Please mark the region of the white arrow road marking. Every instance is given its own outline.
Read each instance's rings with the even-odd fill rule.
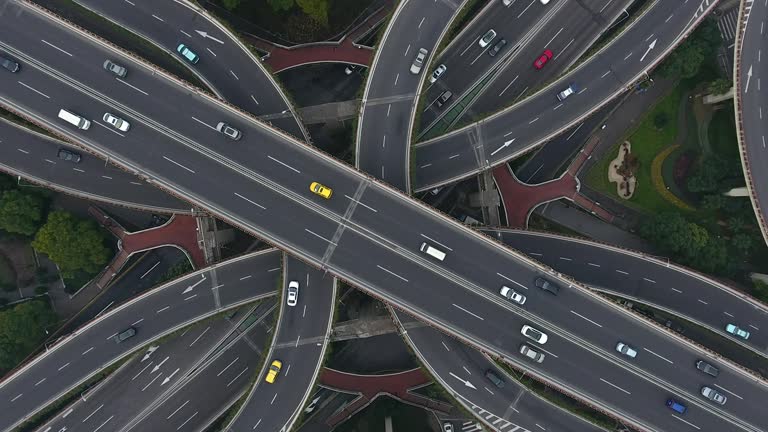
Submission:
[[[203,275],[201,280],[187,287],[182,293],[183,294],[185,294],[191,291],[198,285],[204,281],[206,280],[206,279],[205,275]]]
[[[463,382],[465,386],[469,387],[473,389],[477,389],[476,388],[471,382],[460,377],[451,372],[449,374],[458,380]]]
[[[225,43],[224,42],[209,35],[204,31],[196,30],[196,31],[201,37],[205,38],[210,39],[223,45]]]
[[[145,360],[149,359],[152,353],[160,347],[158,346],[150,346],[147,351],[147,352],[143,358],[142,358],[141,362],[145,361]]]
[[[748,92],[750,80],[753,74],[753,67],[751,64],[747,74],[747,81],[746,81],[744,93],[746,94]]]
[[[509,146],[509,145],[515,141],[515,138],[511,139],[513,140],[505,141],[503,145],[502,145],[491,153],[491,156],[493,156],[497,153],[504,148]]]
[[[641,58],[640,61],[640,62],[644,62],[643,61],[649,52],[654,48],[657,41],[657,39],[655,39],[649,44],[648,48]]]
[[[169,355],[152,369],[151,373],[153,373],[157,372],[162,365],[169,359]]]
[[[172,374],[165,378],[161,384],[161,386],[162,386],[168,383],[173,377],[180,369],[181,368],[177,368]]]

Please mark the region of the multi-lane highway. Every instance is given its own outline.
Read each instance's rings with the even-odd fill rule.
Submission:
[[[270,120],[271,124],[288,132],[301,139],[308,139],[308,135],[287,98],[274,79],[241,41],[228,29],[214,18],[205,9],[186,0],[146,2],[88,0],[78,0],[79,4],[153,42],[187,66],[219,96],[231,103],[260,117],[284,113],[289,109],[295,116],[281,116]],[[200,57],[199,61],[194,66],[184,62],[176,50],[182,42]]]
[[[279,269],[280,254],[270,250],[243,256],[191,274],[140,296],[116,308],[61,339],[47,351],[39,355],[0,383],[4,409],[0,414],[0,430],[7,430],[43,408],[81,382],[143,345],[196,321],[242,304],[273,295],[279,271],[266,271],[254,274],[251,269]],[[135,335],[118,344],[113,338],[128,328],[135,328]]]
[[[0,119],[0,141],[8,146],[10,151],[3,152],[0,169],[10,174],[52,189],[87,199],[133,207],[138,207],[151,211],[181,213],[188,213],[191,206],[146,183],[136,176],[107,164],[101,159],[80,151],[69,144],[21,127],[4,119]],[[58,151],[62,147],[82,154],[82,161],[76,165],[58,158]]]
[[[320,369],[329,338],[334,308],[333,307],[336,291],[336,279],[285,255],[284,259],[283,290],[279,320],[266,362],[267,367],[274,359],[282,362],[281,370],[274,383],[265,383],[266,368],[262,372],[238,414],[228,426],[228,431],[287,431],[291,430],[309,396]],[[298,292],[295,303],[288,304],[290,291],[289,286],[290,282],[298,282]]]
[[[768,150],[765,145],[768,134],[762,112],[766,99],[760,84],[763,76],[768,75],[768,68],[761,61],[762,49],[766,47],[766,43],[764,27],[768,13],[768,5],[761,1],[743,0],[741,6],[735,43],[734,82],[738,136],[743,169],[751,199],[764,240],[768,243],[768,224],[765,219],[768,212],[768,169]]]
[[[376,53],[369,75],[362,103],[360,119],[358,123],[356,142],[356,166],[364,172],[369,173],[403,191],[410,191],[410,146],[413,117],[424,76],[432,72],[426,69],[431,53],[424,61],[424,65],[417,75],[410,71],[411,64],[422,48],[432,53],[449,23],[466,1],[456,2],[406,1],[400,2],[384,33],[383,40]]]
[[[250,314],[253,308],[246,306],[233,316],[219,317],[209,322],[192,326],[167,342],[149,346],[147,350],[139,352],[127,363],[119,369],[95,390],[88,392],[87,396],[64,408],[46,424],[40,427],[40,431],[56,431],[77,430],[78,426],[93,429],[100,428],[116,431],[131,423],[138,414],[156,404],[170,391],[179,385],[185,376],[200,365],[233,329],[235,325]],[[265,308],[261,314],[269,312]]]
[[[525,100],[493,116],[437,138],[416,144],[413,150],[413,189],[417,191],[425,190],[475,174],[515,157],[538,145],[586,117],[593,111],[625,91],[627,87],[644,76],[695,27],[715,5],[717,1],[703,0],[684,1],[658,1],[651,4],[643,15],[610,44],[603,48],[588,61]],[[561,102],[555,96],[573,83],[574,93]]]
[[[693,368],[671,368],[668,364],[691,364],[703,353],[679,339],[651,327],[617,307],[565,282],[557,298],[533,289],[533,278],[549,271],[458,224],[284,136],[268,130],[205,95],[191,94],[161,74],[152,75],[144,66],[125,58],[133,72],[132,87],[145,89],[141,94],[102,73],[98,59],[108,54],[105,47],[52,23],[31,12],[4,23],[0,36],[6,48],[25,60],[24,85],[0,88],[0,100],[50,128],[75,137],[95,151],[111,155],[114,161],[144,172],[158,182],[249,231],[254,232],[330,272],[348,280],[462,338],[506,358],[513,364],[530,366],[516,354],[520,341],[519,326],[528,321],[551,333],[548,348],[561,354],[532,369],[531,373],[585,397],[602,408],[649,429],[680,427],[680,421],[658,407],[671,391],[687,400],[690,407],[688,421],[727,429],[737,427],[756,430],[764,429],[765,419],[751,406],[764,392],[763,384],[730,369],[719,378],[723,385],[747,395],[744,402],[717,409],[696,397],[701,377]],[[112,131],[94,124],[91,130],[79,132],[54,119],[61,99],[95,121],[105,109],[116,109],[136,123],[117,146],[103,144],[115,139]],[[236,147],[212,139],[218,135],[199,123],[211,117],[240,123],[245,137]],[[528,311],[517,309],[495,295],[501,283],[530,288]],[[648,350],[631,362],[614,355],[612,349],[619,337]],[[326,202],[308,192],[308,183],[319,179],[334,187],[334,197]],[[418,253],[420,242],[427,241],[449,253],[440,263]],[[30,28],[43,28],[70,51],[28,33]],[[605,385],[584,366],[596,367],[613,386]],[[642,395],[648,403],[639,408],[631,393]],[[242,158],[243,153],[258,151],[260,158]],[[259,161],[245,168],[237,160]],[[88,76],[87,89],[77,78]],[[175,110],[167,110],[168,101],[174,101]],[[207,138],[205,145],[190,137]],[[26,6],[6,3],[7,9]],[[41,49],[41,45],[53,45],[59,48]],[[4,398],[8,380],[0,390]]]
[[[423,325],[419,326],[415,319],[404,313],[396,312],[396,320],[408,330],[403,331],[403,336],[412,347],[419,358],[436,378],[461,404],[484,422],[490,428],[497,431],[534,431],[538,430],[580,432],[595,432],[603,430],[586,421],[539,398],[510,377],[504,378],[506,374],[483,354],[428,326]],[[485,376],[489,369],[506,382],[502,387],[498,387]]]

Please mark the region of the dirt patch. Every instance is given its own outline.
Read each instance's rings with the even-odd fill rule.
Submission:
[[[608,173],[609,182],[617,183],[617,195],[624,199],[630,199],[634,193],[637,181],[635,175],[627,176],[620,174],[621,169],[625,162],[625,158],[631,153],[631,145],[629,141],[625,141],[619,148],[618,156],[614,160],[610,162]]]

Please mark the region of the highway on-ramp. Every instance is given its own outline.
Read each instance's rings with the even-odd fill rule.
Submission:
[[[662,1],[652,3],[646,12],[628,27],[624,32],[587,61],[530,97],[500,113],[437,138],[416,144],[412,153],[414,170],[413,185],[414,191],[422,191],[478,173],[518,156],[586,117],[592,112],[622,93],[635,82],[642,78],[701,21],[717,2],[709,0]],[[574,94],[559,102],[556,95],[574,83]]]
[[[196,321],[242,304],[273,295],[279,271],[254,273],[252,269],[269,269],[274,265],[279,270],[279,254],[274,251],[263,251],[230,260],[191,274],[148,292],[110,311],[60,340],[47,351],[39,355],[0,382],[0,392],[3,396],[3,409],[0,413],[0,430],[6,430],[26,419],[85,380],[141,346]],[[115,343],[114,336],[131,327],[136,330],[136,335],[120,343]]]
[[[230,431],[261,431],[266,432],[291,430],[309,396],[321,367],[329,338],[334,308],[337,280],[332,277],[297,260],[284,255],[283,293],[279,319],[269,354],[263,370],[238,414],[226,428]],[[282,362],[281,370],[273,384],[264,381],[266,369],[275,358]],[[294,306],[288,305],[288,284],[292,281],[299,282],[298,300]]]

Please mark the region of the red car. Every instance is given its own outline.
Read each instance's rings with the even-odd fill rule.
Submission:
[[[546,64],[548,60],[552,59],[553,55],[552,51],[548,49],[546,49],[543,53],[534,63],[534,67],[537,69],[542,69],[545,64]]]

